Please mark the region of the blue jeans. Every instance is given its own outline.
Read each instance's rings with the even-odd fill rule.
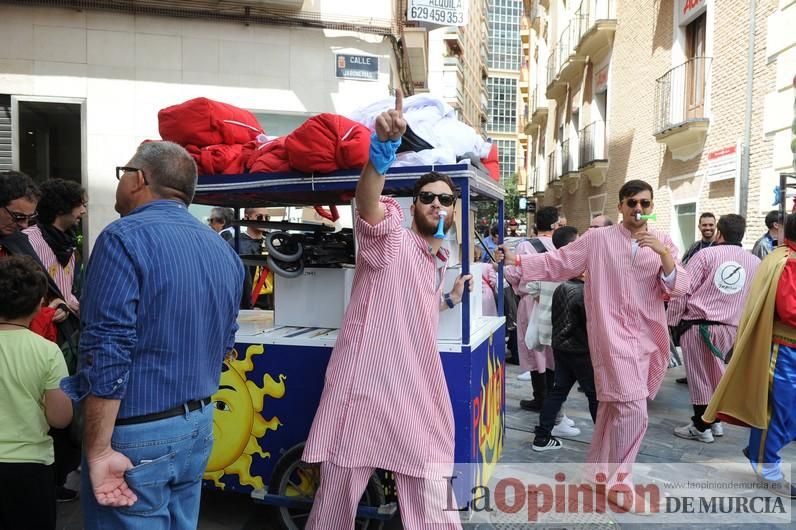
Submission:
[[[774,366],[772,382],[769,392],[770,419],[767,429],[750,428],[749,451],[750,461],[756,473],[771,481],[777,481],[783,478],[779,451],[796,439],[796,348],[788,346],[774,344],[772,348],[772,359]],[[783,477],[790,482],[792,477]],[[777,359],[773,359],[775,353]]]
[[[85,528],[102,530],[135,529],[157,530],[196,529],[198,520],[201,491],[201,481],[213,444],[212,424],[214,405],[209,404],[204,407],[175,417],[140,424],[115,426],[111,444],[113,449],[126,455],[134,466],[124,474],[128,485],[136,494],[139,500],[131,506],[122,508],[103,507],[97,504],[92,490],[85,457],[82,464],[82,485],[81,498]]]

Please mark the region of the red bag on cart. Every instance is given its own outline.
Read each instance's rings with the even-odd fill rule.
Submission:
[[[285,137],[277,137],[263,144],[256,142],[251,142],[244,147],[244,151],[250,153],[246,164],[250,173],[267,173],[288,172],[291,170],[285,145]]]
[[[494,180],[500,182],[500,174],[498,152],[498,148],[496,143],[493,143],[489,153],[486,158],[481,159],[482,164],[487,168],[490,177]]]
[[[159,131],[162,138],[184,146],[191,145],[202,147],[223,144],[244,144],[265,133],[252,112],[231,105],[204,98],[195,98],[179,104],[158,111]]]
[[[245,165],[245,159],[244,146],[239,144],[235,145],[221,145],[199,147],[191,145],[186,146],[186,149],[196,162],[199,175],[228,174],[239,174],[244,173]]]
[[[315,172],[326,173],[341,169],[360,169],[368,162],[371,134],[368,128],[361,124],[339,115],[328,113],[323,113],[308,120],[286,137],[285,145],[291,168],[308,173]]]

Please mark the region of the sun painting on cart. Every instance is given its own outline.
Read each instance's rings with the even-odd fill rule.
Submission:
[[[238,350],[233,350],[224,362],[218,391],[211,397],[215,408],[213,424],[214,445],[203,478],[207,480],[212,480],[217,487],[223,490],[226,485],[220,480],[224,475],[231,474],[237,475],[241,485],[249,485],[259,489],[264,488],[262,477],[251,475],[252,458],[255,454],[263,458],[270,458],[270,453],[263,451],[258,441],[269,430],[276,431],[282,424],[277,416],[266,420],[262,415],[265,397],[280,399],[284,396],[286,376],[280,374],[277,382],[268,373],[264,374],[261,387],[246,377],[254,368],[253,357],[264,353],[263,345],[250,345],[246,350],[245,358],[238,360]]]

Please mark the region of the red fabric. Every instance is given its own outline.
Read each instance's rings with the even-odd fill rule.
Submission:
[[[240,174],[244,172],[245,164],[244,145],[239,144],[233,145],[226,145],[223,144],[204,147],[199,147],[191,145],[186,146],[186,149],[196,162],[198,173],[202,175],[225,174]]]
[[[494,180],[500,182],[500,173],[498,153],[498,148],[496,143],[493,143],[490,152],[486,158],[481,159],[482,164],[487,168],[490,177]]]
[[[248,169],[252,173],[262,173],[287,172],[291,170],[285,145],[285,137],[279,137],[264,144],[260,144],[256,142],[251,142],[245,146],[244,151],[252,151],[247,160]]]
[[[55,343],[57,339],[57,330],[55,325],[53,322],[53,318],[56,311],[54,308],[48,307],[42,307],[30,323],[30,330],[39,335]]]
[[[776,311],[778,316],[784,324],[792,327],[796,327],[796,297],[792,296],[796,288],[796,260],[792,259],[788,260],[778,282],[776,298]],[[786,240],[786,243],[791,251],[796,251],[796,243]]]
[[[253,114],[246,110],[227,104],[204,98],[196,98],[158,111],[159,129],[162,138],[184,146],[191,145],[202,147],[223,144],[244,144],[254,139],[264,131]]]
[[[291,167],[299,171],[327,173],[340,169],[360,169],[367,163],[370,144],[370,130],[363,125],[336,114],[324,113],[311,118],[286,137],[285,145]]]
[[[314,205],[315,212],[322,217],[331,221],[331,222],[335,222],[340,218],[336,205],[330,205],[328,210],[320,205]]]

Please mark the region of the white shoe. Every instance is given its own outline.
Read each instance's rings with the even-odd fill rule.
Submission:
[[[555,437],[574,437],[580,435],[581,433],[580,429],[567,425],[563,420],[560,424],[555,425],[551,431],[551,435]]]
[[[692,423],[681,427],[674,428],[674,434],[679,437],[686,439],[695,440],[707,443],[714,443],[714,438],[711,429],[707,429],[701,433]]]
[[[575,422],[567,416],[563,415],[560,422],[570,427],[574,427],[575,426]]]
[[[531,376],[530,371],[527,371],[522,373],[517,376],[517,379],[521,381],[529,381],[531,380]]]
[[[710,425],[710,429],[714,437],[720,437],[724,435],[724,432],[723,427],[721,423],[715,423]]]

